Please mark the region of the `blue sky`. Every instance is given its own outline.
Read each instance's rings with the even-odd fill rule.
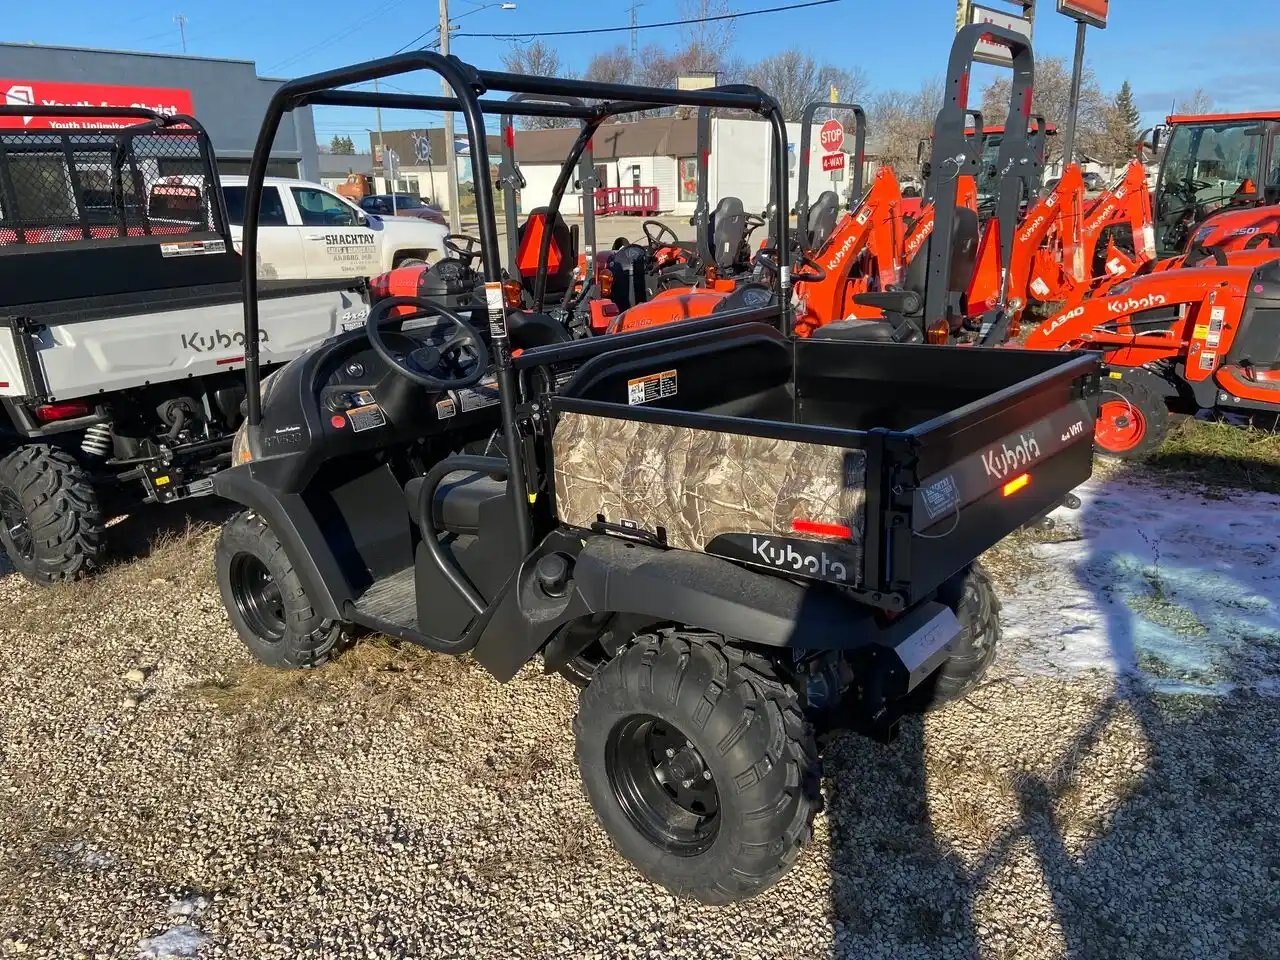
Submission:
[[[343,0],[141,0],[106,4],[98,0],[61,0],[56,4],[8,3],[0,37],[12,41],[171,52],[182,49],[174,14],[185,14],[189,53],[254,60],[264,76],[293,76],[389,53],[436,24],[435,4],[427,0],[369,0],[355,7]],[[1280,3],[1250,4],[1246,27],[1221,4],[1207,11],[1203,0],[1116,0],[1108,29],[1088,31],[1087,57],[1105,91],[1129,78],[1147,122],[1157,122],[1177,98],[1202,85],[1222,110],[1280,107],[1280,69],[1273,52],[1280,47]],[[749,61],[795,45],[839,66],[863,68],[876,88],[915,88],[923,79],[942,74],[953,28],[954,4],[949,0],[843,0],[836,4],[783,14],[770,14],[738,21],[732,54]],[[462,32],[557,30],[626,25],[629,0],[586,4],[577,0],[518,0],[517,10],[477,9],[484,0],[451,0],[451,11]],[[1036,54],[1070,56],[1075,23],[1054,12],[1054,0],[1042,0],[1034,34]],[[580,70],[594,53],[628,40],[621,34],[555,40],[564,63]],[[374,122],[363,111],[318,110],[318,136],[323,142],[339,131],[358,136]],[[498,66],[507,41],[462,37],[454,40],[454,52],[480,66]],[[645,0],[636,13],[640,24],[676,18],[681,5],[670,0]],[[397,81],[404,89],[436,93],[436,81],[425,76]],[[385,128],[423,125],[421,116],[388,114],[383,119]],[[730,0],[733,11],[776,5],[783,0]],[[642,31],[641,42],[678,43],[668,30]]]

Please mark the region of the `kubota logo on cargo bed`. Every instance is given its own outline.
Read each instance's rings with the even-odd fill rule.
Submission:
[[[243,347],[245,342],[243,331],[224,332],[218,328],[208,332],[195,332],[181,335],[182,349],[198,354],[226,350],[234,346]],[[259,343],[268,343],[270,338],[266,329],[259,329]]]
[[[803,550],[790,543],[775,544],[772,539],[753,535],[751,541],[751,558],[785,570],[817,577],[848,581],[847,566],[840,560],[829,557],[825,550],[814,548]]]
[[[1041,456],[1041,450],[1033,433],[1019,435],[1017,443],[1012,446],[1007,442],[1003,443],[1001,448],[987,450],[981,457],[984,468],[988,476],[997,479],[1004,479],[1015,470],[1025,467]]]

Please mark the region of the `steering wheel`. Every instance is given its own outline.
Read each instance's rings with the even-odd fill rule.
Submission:
[[[810,268],[810,272],[804,273],[793,271],[790,276],[791,282],[815,283],[825,280],[827,276],[826,270],[821,264],[806,253],[799,252],[796,261],[801,266]],[[780,272],[776,257],[776,248],[762,248],[756,255],[755,260],[771,274],[777,276]]]
[[[416,297],[399,296],[383,299],[373,306],[366,322],[366,334],[376,353],[398,374],[411,381],[434,391],[466,388],[475,385],[483,378],[489,365],[489,353],[479,334],[456,313],[436,303]],[[397,356],[383,338],[383,327],[401,323],[414,317],[437,315],[457,329],[455,333],[441,344],[420,343],[406,356]],[[470,370],[458,376],[450,377],[435,375],[447,364],[455,370],[460,370],[464,347],[474,355],[474,364]],[[392,316],[391,311],[398,307],[411,307],[415,312],[407,316]],[[451,360],[447,359],[452,352],[458,356]]]
[[[664,246],[675,246],[681,243],[672,229],[666,224],[659,221],[650,219],[642,222],[642,230],[651,250]]]
[[[746,213],[744,216],[744,225],[747,236],[753,231],[761,226],[765,225],[767,221],[765,217],[752,213]]]
[[[443,242],[446,249],[464,259],[469,264],[480,257],[480,251],[481,239],[468,235],[451,233],[446,235]]]

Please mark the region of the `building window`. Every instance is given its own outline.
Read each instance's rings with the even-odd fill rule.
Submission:
[[[696,157],[691,156],[679,158],[678,163],[679,186],[678,195],[678,201],[691,203],[696,201],[697,187],[697,168]]]

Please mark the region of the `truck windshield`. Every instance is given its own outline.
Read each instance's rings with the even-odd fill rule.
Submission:
[[[978,202],[980,206],[989,205],[997,199],[999,188],[998,158],[1003,139],[1003,133],[986,134],[983,141],[982,161],[977,179]]]
[[[1256,194],[1266,183],[1260,164],[1264,126],[1254,121],[1178,124],[1172,128],[1161,169],[1156,199],[1159,233],[1158,242],[1163,252],[1179,250],[1191,227],[1243,193]]]

